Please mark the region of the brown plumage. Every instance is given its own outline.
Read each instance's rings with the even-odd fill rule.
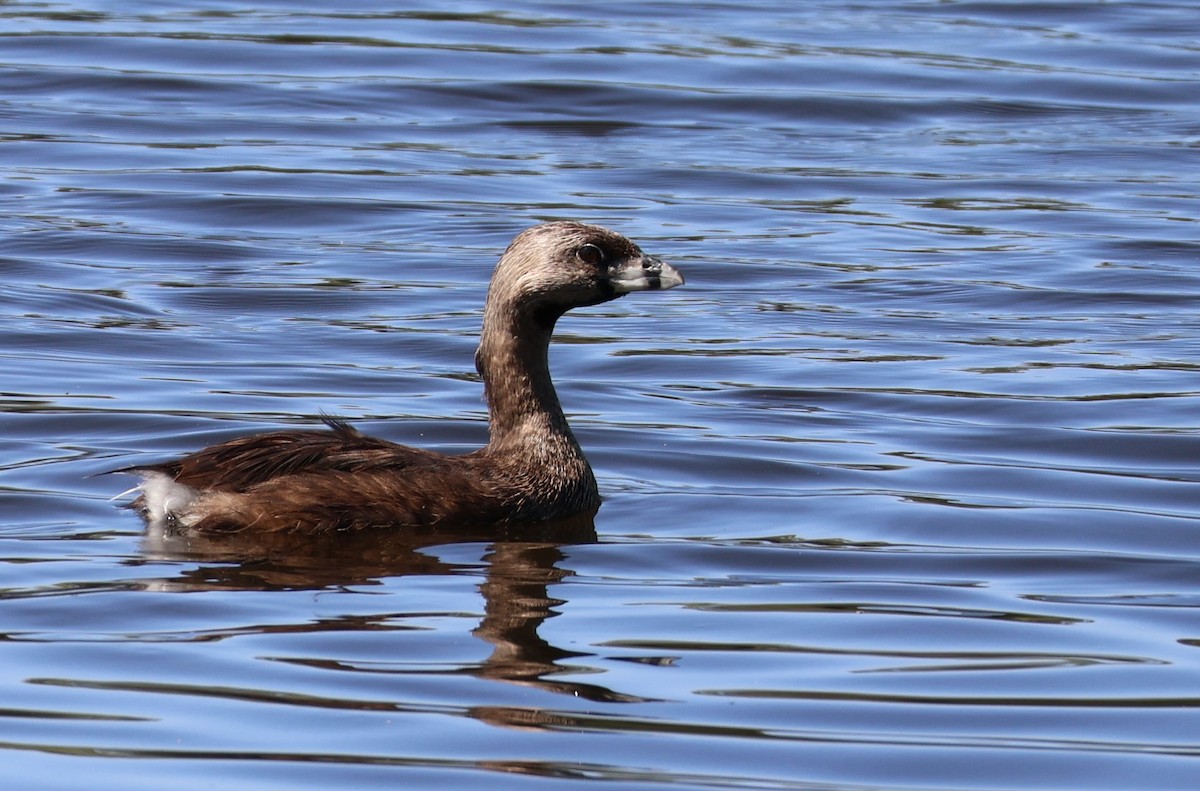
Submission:
[[[498,262],[490,285],[476,360],[489,409],[489,443],[478,451],[456,457],[368,437],[340,420],[327,420],[328,430],[287,430],[232,440],[166,463],[125,468],[143,477],[137,502],[152,526],[215,533],[251,531],[288,532],[325,532],[382,527],[442,527],[531,524],[596,511],[600,502],[594,475],[567,423],[550,378],[546,352],[556,320],[569,309],[601,303],[634,291],[672,288],[685,282],[674,268],[644,253],[631,240],[604,228],[570,221],[538,225],[518,235]]]

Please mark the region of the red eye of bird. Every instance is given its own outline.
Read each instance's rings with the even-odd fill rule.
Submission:
[[[585,264],[593,266],[600,264],[604,259],[604,253],[598,246],[589,243],[581,246],[576,252],[577,259]]]

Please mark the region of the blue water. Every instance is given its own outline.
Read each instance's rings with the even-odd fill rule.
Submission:
[[[1200,16],[1189,2],[521,3],[414,9],[383,4],[96,1],[0,5],[0,776],[11,789],[687,788],[888,790],[1195,789],[1200,770]],[[386,438],[457,453],[485,441],[484,407],[472,360],[486,278],[513,234],[540,220],[570,217],[614,227],[686,272],[687,287],[579,311],[562,320],[551,360],[560,395],[606,495],[594,543],[563,546],[390,536],[303,551],[159,544],[114,497],[130,483],[103,471],[334,413]]]

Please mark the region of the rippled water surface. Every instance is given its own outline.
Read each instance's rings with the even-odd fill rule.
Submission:
[[[290,788],[1195,789],[1200,770],[1200,16],[1191,2],[475,3],[412,8],[393,3],[110,2],[0,3],[0,774],[10,789]],[[382,536],[295,551],[161,546],[113,498],[129,482],[97,473],[255,431],[342,415],[379,436],[454,452],[480,445],[487,431],[472,356],[487,276],[509,238],[533,222],[567,216],[615,227],[686,271],[687,287],[579,311],[561,321],[552,360],[560,394],[606,496],[593,543],[559,545]]]

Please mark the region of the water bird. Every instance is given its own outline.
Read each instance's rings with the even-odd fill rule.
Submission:
[[[623,236],[600,226],[564,221],[540,224],[518,234],[499,259],[489,285],[475,364],[483,383],[490,424],[487,445],[464,455],[448,455],[368,436],[341,419],[325,418],[325,428],[282,430],[230,440],[167,462],[126,467],[117,471],[141,476],[134,505],[152,526],[173,531],[212,535],[235,533],[329,533],[387,527],[518,526],[596,513],[601,501],[594,474],[565,417],[550,376],[547,350],[556,321],[570,309],[603,303],[637,291],[666,290],[684,284],[683,274]]]

